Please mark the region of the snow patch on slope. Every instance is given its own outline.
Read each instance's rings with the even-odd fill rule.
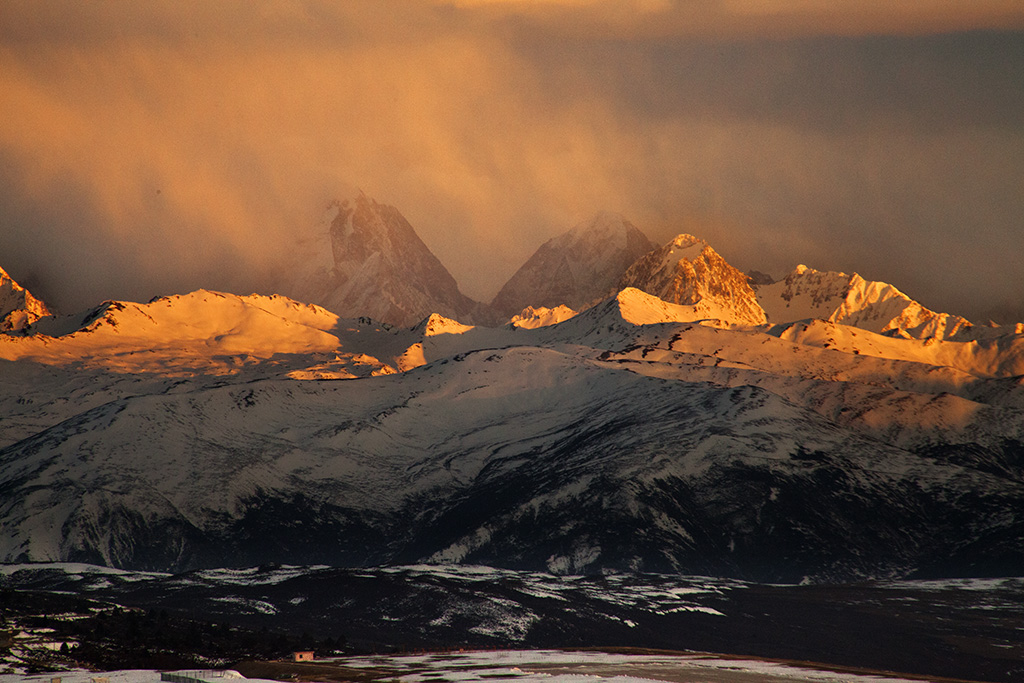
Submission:
[[[520,313],[510,319],[509,324],[514,327],[524,329],[533,329],[558,324],[576,315],[576,311],[564,305],[559,305],[553,308],[528,306]]]
[[[548,343],[556,342],[591,345],[596,348],[609,349],[628,345],[639,335],[644,335],[642,328],[652,328],[678,323],[697,323],[713,327],[733,327],[729,322],[732,310],[720,306],[714,301],[704,300],[692,305],[673,304],[634,287],[627,287],[604,301],[559,324],[534,330]]]

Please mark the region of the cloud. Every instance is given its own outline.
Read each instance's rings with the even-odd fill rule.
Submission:
[[[580,35],[586,34],[674,37],[783,37],[823,35],[904,35],[984,29],[1024,29],[1024,14],[1016,0],[979,0],[966,4],[958,0],[924,0],[917,2],[894,3],[888,0],[720,0],[713,2],[702,0],[434,0],[437,5],[473,10],[489,18],[500,20],[513,16],[533,21],[545,28]]]
[[[584,3],[292,2],[250,4],[248,2],[48,5],[29,11],[7,2],[0,11],[0,121],[0,264],[34,277],[64,309],[81,308],[108,297],[141,299],[200,286],[245,291],[262,286],[295,235],[312,226],[325,203],[355,187],[399,207],[470,295],[488,299],[541,242],[600,209],[620,210],[659,241],[683,231],[702,233],[736,265],[782,274],[800,261],[817,268],[846,269],[893,282],[933,307],[978,311],[983,296],[1005,308],[1021,301],[1024,199],[1013,181],[1024,175],[1024,65],[1018,32],[864,35],[785,21],[802,35],[779,38],[772,19],[781,4],[653,3],[642,13],[624,13],[602,0]],[[815,15],[817,4],[792,5],[805,17]],[[995,18],[997,2],[981,2]]]

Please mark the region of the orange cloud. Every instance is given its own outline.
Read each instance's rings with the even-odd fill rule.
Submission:
[[[0,159],[1,257],[23,260],[26,269],[73,281],[64,297],[84,306],[103,296],[144,298],[204,286],[243,291],[254,287],[298,232],[314,225],[320,207],[355,186],[399,207],[471,295],[488,299],[541,242],[600,209],[622,211],[659,241],[679,231],[699,231],[743,267],[789,268],[797,258],[820,268],[864,269],[850,246],[839,263],[832,248],[851,224],[867,232],[859,255],[869,255],[885,226],[904,222],[918,234],[975,211],[1003,255],[1022,200],[991,177],[1020,177],[1020,86],[1006,69],[976,73],[972,69],[1010,52],[1010,39],[974,37],[980,56],[949,78],[945,40],[877,44],[857,39],[754,40],[781,30],[858,32],[876,26],[903,33],[926,13],[904,9],[899,16],[875,2],[845,5],[830,19],[815,2],[783,3],[584,3],[308,2],[250,3],[230,0],[214,3],[0,4]],[[1003,3],[981,0],[963,11],[965,26],[997,21]],[[948,164],[946,149],[963,150],[959,169]],[[883,270],[865,275],[898,281]],[[715,37],[733,31],[743,39]]]

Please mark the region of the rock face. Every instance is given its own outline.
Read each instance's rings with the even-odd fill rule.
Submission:
[[[688,234],[681,234],[664,246],[647,254],[632,264],[618,282],[617,289],[634,287],[670,303],[695,306],[708,317],[714,317],[738,324],[764,324],[767,319],[750,284],[749,277],[729,264],[703,240]]]
[[[45,304],[11,278],[4,270],[0,267],[0,332],[20,331],[38,320],[51,314]]]
[[[502,288],[490,304],[498,319],[505,321],[518,314],[526,307],[541,307],[556,309],[560,304],[577,311],[605,297],[623,273],[635,260],[655,247],[641,231],[618,214],[603,212],[542,245]]]
[[[753,285],[758,301],[771,323],[781,323],[810,318],[815,318],[869,330],[878,333],[911,338],[972,338],[985,331],[991,334],[1000,333],[989,328],[975,330],[970,322],[959,316],[931,311],[907,296],[891,284],[866,280],[856,273],[850,275],[840,272],[820,271],[800,265],[784,279],[774,283]]]
[[[452,276],[419,237],[411,225],[397,209],[361,194],[355,198],[334,203],[326,213],[314,237],[300,244],[293,264],[284,270],[289,274],[276,286],[277,292],[298,300],[317,304],[345,318],[369,317],[398,326],[411,326],[433,313],[464,320],[473,318],[480,305],[462,294]]]

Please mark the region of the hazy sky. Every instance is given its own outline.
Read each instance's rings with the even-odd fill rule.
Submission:
[[[68,313],[111,297],[136,300],[203,287],[248,293],[266,281],[292,238],[310,229],[331,199],[361,190],[400,209],[469,295],[486,301],[541,243],[601,209],[621,212],[658,243],[684,231],[704,236],[731,264],[781,277],[798,263],[889,281],[926,305],[982,321],[989,316],[1024,320],[1024,11],[1019,0],[539,0],[365,0],[289,2],[198,1],[73,3],[5,0],[0,6],[0,265]]]

